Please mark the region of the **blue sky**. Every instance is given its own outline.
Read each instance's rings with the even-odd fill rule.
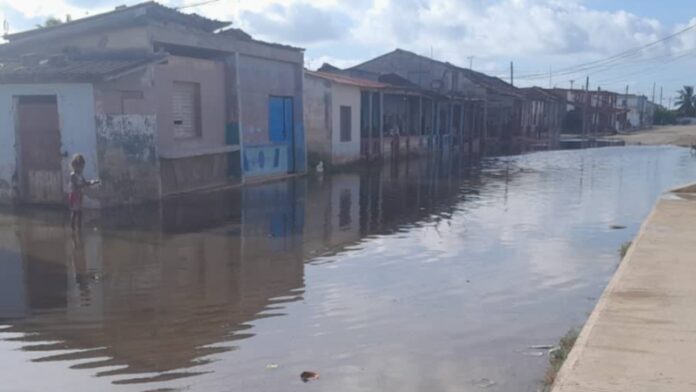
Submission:
[[[664,105],[682,85],[696,83],[696,29],[603,67],[579,71],[570,67],[604,58],[652,42],[696,23],[696,0],[664,0],[659,2],[639,0],[241,0],[220,0],[214,3],[186,10],[214,18],[232,21],[259,39],[296,45],[306,48],[306,65],[314,69],[326,61],[342,67],[358,63],[399,47],[465,66],[469,64],[468,56],[473,56],[474,69],[509,79],[509,61],[515,62],[516,84],[567,87],[572,82],[577,88],[590,76],[590,87],[622,91],[629,85],[629,91],[650,94],[655,83],[657,101],[661,86],[664,92]],[[0,18],[8,20],[11,32],[27,29],[51,16],[64,18],[67,13],[76,18],[108,10],[119,4],[135,4],[133,0],[0,0]],[[162,0],[162,4],[174,6],[196,3],[201,0]]]

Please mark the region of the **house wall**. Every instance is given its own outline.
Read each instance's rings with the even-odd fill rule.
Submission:
[[[361,100],[360,89],[356,87],[346,86],[333,83],[332,96],[332,130],[331,134],[332,154],[332,164],[343,164],[353,162],[360,159],[360,149],[361,139],[360,132]],[[346,106],[351,107],[351,141],[340,141],[341,120],[340,115],[341,106]]]
[[[155,93],[158,97],[156,109],[161,162],[162,188],[163,194],[171,194],[227,184],[228,154],[226,143],[226,120],[225,63],[208,60],[176,56],[170,56],[167,63],[156,66],[154,80]],[[174,82],[189,82],[198,83],[200,90],[200,133],[196,137],[184,139],[175,138],[173,133],[174,117],[172,101]]]
[[[306,74],[304,84],[304,117],[306,132],[306,140],[310,166],[316,165],[320,161],[331,162],[331,155],[332,151],[331,138],[333,124],[332,115],[332,97],[331,82],[327,80]]]
[[[102,184],[98,189],[102,206],[136,203],[161,198],[159,155],[156,112],[158,99],[154,86],[154,65],[145,70],[125,76],[114,81],[95,85],[96,129],[98,156]]]
[[[225,100],[225,85],[224,64],[216,61],[176,56],[170,56],[166,64],[156,65],[154,87],[158,98],[157,105],[157,115],[159,123],[159,144],[163,154],[184,153],[189,152],[194,155],[199,148],[225,145],[225,127],[226,123]],[[188,139],[175,139],[173,133],[173,114],[172,99],[174,82],[194,82],[200,85],[201,132],[200,137]]]
[[[18,158],[17,154],[15,113],[16,107],[16,96],[27,95],[55,95],[57,99],[61,140],[63,187],[65,192],[69,179],[71,156],[76,153],[82,153],[86,159],[85,178],[98,178],[99,166],[95,128],[95,110],[93,86],[89,84],[75,83],[73,84],[4,84],[0,90],[0,202],[9,203],[17,197],[17,166]],[[95,197],[94,190],[88,189],[85,193],[85,207],[98,207],[99,203]]]
[[[243,168],[245,176],[251,178],[256,177],[280,175],[295,171],[305,171],[305,148],[303,114],[303,70],[301,64],[290,63],[248,56],[240,56],[238,67],[240,86],[240,102],[242,118],[241,122],[243,150]],[[293,114],[292,129],[294,137],[282,143],[271,142],[269,131],[269,101],[271,96],[280,97],[289,97],[293,99]],[[294,167],[289,167],[294,160]]]

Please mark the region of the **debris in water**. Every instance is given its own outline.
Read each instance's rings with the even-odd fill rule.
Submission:
[[[529,347],[529,348],[535,350],[548,350],[554,348],[554,345],[534,345]]]
[[[303,371],[300,376],[303,382],[306,382],[316,380],[319,378],[319,374],[315,372],[309,371]]]
[[[622,225],[612,225],[611,224],[610,229],[615,230],[622,230],[627,228],[626,226]]]
[[[274,363],[269,363],[271,364],[267,364],[266,367],[268,369],[276,369],[280,366],[279,365]]]
[[[498,384],[494,381],[486,378],[483,378],[478,380],[474,381],[474,385],[480,388],[489,388]]]
[[[535,357],[540,357],[544,355],[544,352],[542,351],[524,351],[526,352],[522,352],[523,357],[524,356]]]

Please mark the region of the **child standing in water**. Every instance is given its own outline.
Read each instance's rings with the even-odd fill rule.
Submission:
[[[83,172],[85,165],[85,158],[80,154],[75,154],[72,159],[71,163],[72,171],[70,175],[70,183],[69,196],[68,200],[71,213],[71,227],[73,231],[81,230],[82,224],[83,189],[89,186],[95,185],[99,183],[99,180],[92,180],[88,181],[83,177]]]

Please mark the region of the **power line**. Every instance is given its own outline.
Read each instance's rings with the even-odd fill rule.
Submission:
[[[696,27],[696,23],[674,33],[657,40],[644,45],[632,48],[609,57],[588,62],[560,69],[555,73],[558,75],[563,75],[576,73],[586,71],[596,67],[602,66],[634,56],[638,54],[643,50],[649,48],[673,38],[692,30]],[[518,78],[531,79],[545,78],[548,74],[544,73],[535,73],[531,74],[518,76]]]
[[[207,1],[203,1],[196,3],[190,4],[177,7],[174,7],[174,9],[179,10],[183,9],[196,7],[211,4],[222,0],[205,0]]]

